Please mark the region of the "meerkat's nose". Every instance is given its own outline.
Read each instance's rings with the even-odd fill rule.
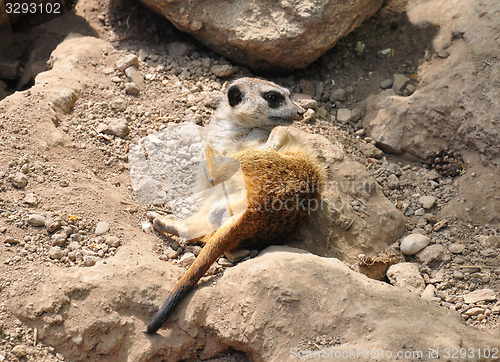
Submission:
[[[305,112],[305,109],[301,107],[300,106],[297,112],[297,113],[299,116],[303,116]]]

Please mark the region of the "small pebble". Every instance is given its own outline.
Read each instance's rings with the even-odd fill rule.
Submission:
[[[15,173],[10,179],[10,181],[13,185],[14,186],[19,189],[23,189],[27,186],[28,180],[28,178],[22,173],[20,172]]]
[[[61,220],[55,219],[51,219],[47,221],[46,222],[46,227],[48,232],[52,233],[61,228]]]
[[[404,262],[402,263],[398,263],[390,266],[387,271],[387,276],[389,280],[393,285],[401,287],[413,293],[420,295],[423,293],[425,286],[424,280],[419,271],[419,267],[417,263],[412,263]]]
[[[314,110],[315,109],[307,109],[303,116],[303,121],[306,122],[311,122],[316,118],[316,114]]]
[[[388,89],[392,87],[393,85],[393,80],[392,78],[390,79],[386,79],[381,82],[380,83],[380,88],[384,89]]]
[[[134,95],[138,95],[140,91],[136,84],[132,82],[129,82],[125,84],[125,91],[127,94]]]
[[[424,208],[420,208],[416,210],[415,211],[415,215],[418,216],[424,216],[425,214],[425,210]]]
[[[462,243],[452,243],[448,248],[450,252],[454,254],[458,254],[462,253],[465,249],[465,245]]]
[[[250,250],[244,249],[236,249],[238,250],[228,251],[224,252],[224,256],[232,263],[236,263],[242,260],[250,254]]]
[[[131,66],[136,66],[134,67],[139,68],[139,60],[137,56],[133,54],[129,54],[124,57],[120,59],[116,62],[116,67],[121,71],[126,71],[124,70]]]
[[[470,316],[476,316],[480,314],[483,314],[485,310],[484,308],[477,307],[473,307],[469,309],[463,314]]]
[[[100,259],[99,257],[90,255],[85,255],[83,261],[85,266],[90,267],[95,265],[97,261],[101,260]]]
[[[129,66],[125,71],[125,73],[130,81],[136,85],[139,90],[141,90],[145,88],[144,76],[142,72],[138,70],[135,66]]]
[[[105,238],[105,243],[111,247],[116,247],[120,246],[121,242],[119,238],[115,236],[111,235],[110,235]],[[109,231],[109,227],[108,225],[108,229]]]
[[[112,74],[113,72],[114,74],[114,69],[110,67],[105,67],[107,68],[102,69],[103,74],[108,75]]]
[[[163,251],[165,255],[168,259],[173,259],[177,258],[179,254],[175,250],[168,246],[167,246],[163,248]]]
[[[360,146],[360,150],[366,157],[371,158],[380,159],[384,156],[384,152],[371,143],[361,143]]]
[[[337,121],[344,123],[346,123],[350,121],[352,116],[352,114],[351,110],[343,108],[342,108],[337,111],[337,118],[336,116]]]
[[[460,280],[464,279],[464,275],[461,271],[457,270],[456,269],[453,273],[453,277],[456,279]]]
[[[230,76],[234,73],[234,69],[233,66],[229,65],[215,65],[210,68],[210,69],[212,73],[216,76],[221,78],[225,78]]]
[[[312,99],[310,95],[304,94],[299,94],[294,94],[293,98],[295,102],[305,109],[310,109],[308,108],[317,109],[318,107],[318,103],[316,100]]]
[[[423,208],[428,210],[429,209],[433,208],[435,206],[437,198],[433,196],[422,196],[421,198],[420,196],[419,202]]]
[[[110,226],[108,222],[103,221],[101,222],[100,222],[96,225],[95,234],[98,236],[102,235],[106,233],[110,230]]]
[[[446,249],[443,245],[439,244],[435,244],[430,246],[429,246],[424,249],[416,254],[417,259],[422,263],[426,265],[434,264],[438,264],[449,261],[452,258],[448,254]]]
[[[489,248],[490,249],[485,249],[480,251],[480,254],[484,257],[495,257],[497,254],[496,250]]]
[[[151,223],[149,222],[144,222],[141,226],[143,231],[147,233],[151,233],[153,231],[153,227]]]
[[[45,224],[45,219],[43,216],[36,214],[32,214],[28,215],[28,223],[33,226],[38,227],[44,226]]]
[[[407,95],[412,95],[415,91],[416,89],[414,85],[412,84],[408,84],[406,87]]]
[[[400,183],[398,177],[394,174],[390,174],[387,180],[387,186],[392,190],[396,189],[400,187]]]
[[[69,243],[67,248],[69,249],[67,250],[73,251],[78,250],[80,248],[80,244],[77,242],[73,241]]]
[[[14,245],[21,243],[21,240],[13,237],[7,236],[4,240],[4,242],[9,244]]]
[[[341,102],[345,101],[347,97],[347,93],[344,89],[338,88],[336,89],[334,89],[329,98],[329,100],[332,104],[333,103],[337,101],[341,101]]]
[[[418,233],[414,233],[407,236],[402,240],[400,247],[401,252],[405,255],[409,256],[414,255],[429,245],[430,241],[430,238],[424,235]]]
[[[61,246],[65,243],[67,238],[68,238],[70,232],[71,231],[67,229],[69,228],[63,227],[64,228],[60,230],[53,234],[51,238],[52,245],[57,246]]]
[[[101,123],[96,127],[97,132],[116,136],[122,138],[126,137],[129,133],[129,129],[127,123],[125,119],[111,119],[106,121],[108,123]]]
[[[50,258],[56,260],[57,260],[61,259],[64,255],[62,249],[58,246],[54,246],[50,248],[48,252]]]
[[[225,267],[232,267],[233,265],[229,260],[223,257],[221,257],[220,259],[219,257],[218,263],[220,266]]]
[[[23,203],[33,206],[37,206],[38,204],[38,200],[37,196],[33,193],[28,193],[23,200]]]
[[[188,267],[195,261],[196,257],[194,254],[195,253],[187,252],[180,258],[179,262],[178,260],[178,265],[182,267]]]

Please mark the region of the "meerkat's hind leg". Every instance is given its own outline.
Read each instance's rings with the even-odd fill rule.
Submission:
[[[152,219],[152,223],[154,228],[158,231],[162,233],[167,233],[173,235],[179,236],[179,231],[177,227],[175,226],[176,222],[175,220],[166,217],[159,214],[155,212],[148,212],[147,214],[148,218]]]

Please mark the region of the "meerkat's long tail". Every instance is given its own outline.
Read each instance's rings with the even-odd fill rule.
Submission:
[[[241,219],[245,215],[243,215],[227,220],[225,224],[211,236],[194,262],[183,276],[174,287],[160,309],[156,314],[147,327],[146,334],[153,334],[160,328],[173,312],[175,308],[180,302],[195,286],[201,278],[222,253],[230,248],[233,248],[241,242],[242,236],[238,227]]]

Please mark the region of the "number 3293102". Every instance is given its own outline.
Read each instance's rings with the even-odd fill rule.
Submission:
[[[30,2],[24,3],[14,3],[7,2],[5,5],[7,14],[61,14],[61,3],[28,3]]]

